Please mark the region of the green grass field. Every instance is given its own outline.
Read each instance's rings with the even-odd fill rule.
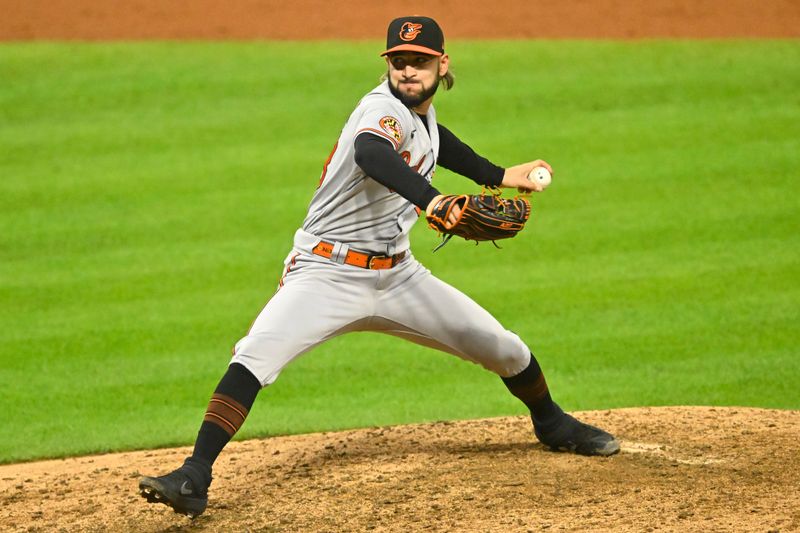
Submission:
[[[0,416],[0,462],[192,443],[208,399],[227,364],[231,348],[273,292],[294,231],[301,222],[325,160],[355,102],[376,83],[383,68],[377,42],[367,43],[285,43],[7,44],[0,46]],[[535,200],[533,221],[521,236],[496,248],[458,241],[432,255],[437,237],[420,222],[414,230],[414,254],[437,274],[474,297],[534,348],[557,400],[567,409],[694,404],[800,408],[800,71],[799,41],[562,42],[450,43],[456,89],[436,97],[439,119],[478,151],[504,166],[542,157],[556,168],[554,185]],[[364,426],[524,413],[496,376],[455,358],[373,333],[338,338],[294,362],[274,385],[262,392],[239,438]],[[445,192],[474,192],[473,183],[440,169],[434,183]]]

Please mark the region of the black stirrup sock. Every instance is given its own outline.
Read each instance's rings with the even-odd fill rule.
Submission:
[[[545,424],[555,417],[560,416],[562,411],[552,399],[542,371],[535,357],[531,354],[530,365],[517,375],[506,378],[501,378],[511,393],[522,401],[530,409],[535,425]]]
[[[222,378],[210,400],[205,416],[200,428],[192,456],[193,460],[205,465],[210,469],[217,457],[224,447],[243,424],[261,388],[261,384],[255,376],[241,364],[232,363]]]

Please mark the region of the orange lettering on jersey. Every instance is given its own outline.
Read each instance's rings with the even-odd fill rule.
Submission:
[[[419,162],[415,165],[414,164],[413,169],[415,172],[419,172],[419,170],[422,166],[425,160],[426,156],[424,155],[423,155]]]
[[[328,167],[338,147],[338,139],[324,164],[322,173],[318,185],[318,189],[322,185],[327,173]]]
[[[409,22],[405,22],[402,26],[398,36],[405,42],[413,41],[417,35],[421,33],[422,24],[415,23]]]
[[[411,155],[409,151],[404,151],[399,155],[402,157],[406,164],[408,164],[410,167],[410,163]]]
[[[386,116],[381,118],[379,122],[380,125],[383,130],[391,135],[399,144],[402,140],[402,129],[399,122],[396,118],[390,116]]]

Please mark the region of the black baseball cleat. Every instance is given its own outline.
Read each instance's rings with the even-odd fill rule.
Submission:
[[[609,456],[619,452],[620,448],[619,442],[611,434],[598,428],[581,422],[570,415],[562,412],[555,421],[544,424],[537,424],[534,419],[534,432],[539,441],[554,451],[565,451],[588,456]]]
[[[190,518],[194,518],[205,511],[208,499],[207,494],[211,479],[211,472],[188,458],[182,467],[166,475],[158,477],[143,476],[139,481],[140,495],[150,503],[162,503],[169,506],[177,513],[186,515]]]

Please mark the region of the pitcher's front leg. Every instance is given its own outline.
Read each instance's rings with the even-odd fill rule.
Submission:
[[[386,331],[424,345],[442,350],[479,364],[499,375],[510,392],[524,403],[530,411],[536,437],[553,450],[569,451],[585,455],[611,455],[619,451],[619,443],[612,435],[600,429],[581,422],[563,411],[553,400],[539,363],[526,344],[514,333],[506,329],[486,310],[466,295],[425,271],[417,274],[418,282],[413,289],[400,292],[383,307],[385,318],[396,324],[395,331]]]

